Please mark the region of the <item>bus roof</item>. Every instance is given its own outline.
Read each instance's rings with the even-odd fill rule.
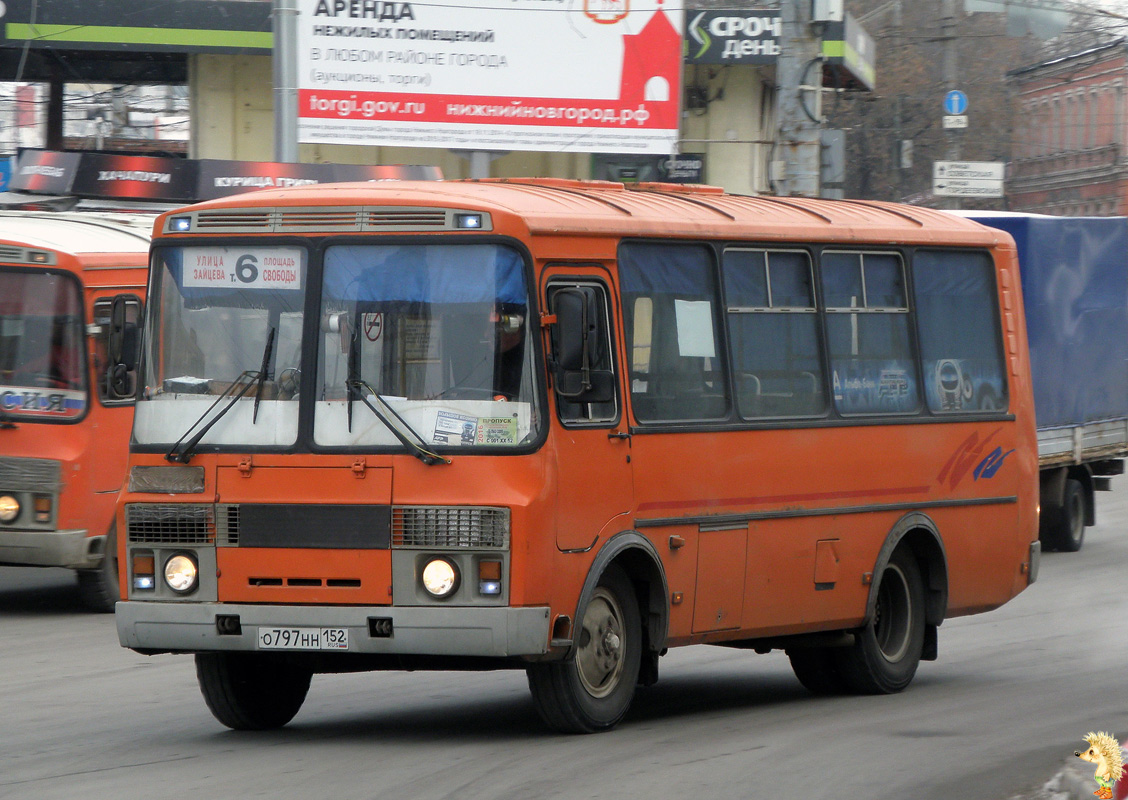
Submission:
[[[601,234],[605,235],[756,238],[786,240],[840,240],[846,230],[860,240],[989,245],[1007,240],[997,232],[943,211],[884,202],[725,194],[720,187],[646,183],[629,185],[602,181],[510,178],[500,179],[433,181],[399,181],[329,184],[265,190],[211,201],[188,207],[202,213],[251,208],[284,210],[335,207],[354,209],[385,206],[447,207],[520,216],[532,234]],[[283,231],[287,226],[266,227],[265,216],[262,231]],[[316,227],[302,214],[306,232]]]
[[[0,211],[0,241],[24,248],[48,250],[75,255],[94,253],[147,253],[154,215],[138,215],[13,211]],[[0,259],[5,259],[0,245]]]

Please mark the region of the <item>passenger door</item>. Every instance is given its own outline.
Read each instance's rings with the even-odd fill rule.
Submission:
[[[615,362],[612,303],[606,272],[596,265],[558,265],[547,270],[541,296],[548,314],[558,318],[547,326],[546,342],[552,391],[552,445],[556,454],[557,484],[556,542],[561,551],[582,551],[590,548],[600,539],[629,528],[633,504],[630,460],[631,443],[623,412],[621,369]],[[581,308],[584,321],[583,342],[562,335],[566,317],[574,321],[574,310]],[[574,356],[575,344],[586,360],[586,370],[569,370],[564,362]]]

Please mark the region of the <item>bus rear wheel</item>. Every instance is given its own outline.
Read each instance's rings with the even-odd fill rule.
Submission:
[[[290,663],[285,656],[269,654],[212,652],[196,654],[195,660],[198,682],[208,708],[219,722],[234,730],[266,730],[282,727],[294,717],[302,706],[311,682],[312,672]]]
[[[551,729],[568,733],[590,733],[611,729],[624,717],[632,700],[640,669],[642,642],[640,609],[629,580],[621,569],[612,565],[602,576],[580,616],[574,657],[566,661],[532,665],[527,671],[530,690],[539,715]]]
[[[905,547],[895,552],[881,574],[873,617],[865,627],[855,632],[855,643],[851,646],[838,649],[835,654],[838,667],[847,686],[855,692],[863,694],[887,694],[899,692],[908,686],[915,674],[922,655],[925,631],[924,592],[920,569],[912,553]]]

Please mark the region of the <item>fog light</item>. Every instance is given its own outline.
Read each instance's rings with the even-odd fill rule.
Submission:
[[[164,568],[164,579],[169,588],[179,594],[186,594],[195,590],[198,583],[198,569],[195,559],[187,554],[177,554],[168,559]]]
[[[151,554],[136,554],[132,555],[132,585],[134,590],[143,591],[152,591],[155,587],[155,557]]]
[[[440,599],[448,597],[457,590],[459,583],[459,574],[457,568],[452,562],[442,558],[434,558],[426,564],[422,573],[422,582],[426,591],[434,597]]]
[[[13,521],[20,515],[20,503],[14,496],[10,495],[0,496],[0,522],[8,523]]]

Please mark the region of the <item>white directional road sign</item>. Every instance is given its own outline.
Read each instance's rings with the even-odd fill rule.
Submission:
[[[1005,162],[942,161],[934,161],[933,179],[942,178],[952,178],[976,180],[986,180],[1003,181],[1005,174]]]
[[[952,179],[934,178],[933,189],[933,194],[938,196],[999,198],[1004,196],[1003,185],[1002,181],[966,179]]]

